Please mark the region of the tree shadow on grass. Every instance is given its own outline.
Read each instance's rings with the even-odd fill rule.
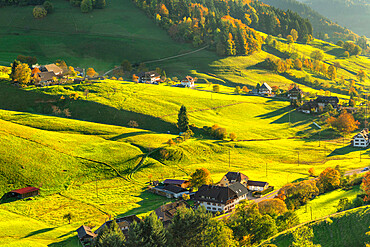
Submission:
[[[331,152],[328,156],[329,157],[339,156],[346,155],[350,153],[355,152],[362,150],[364,149],[362,149],[356,148],[350,145],[346,145],[346,146],[339,148],[336,149]],[[366,153],[367,154],[369,154],[368,150]]]
[[[150,132],[142,131],[135,131],[137,132],[126,133],[115,136],[109,139],[110,140],[114,141],[118,141],[118,140],[134,136],[146,134],[150,134]]]
[[[176,199],[169,199],[166,197],[157,195],[152,193],[148,191],[144,191],[138,196],[141,200],[135,203],[139,205],[139,207],[135,208],[132,209],[122,214],[117,215],[116,219],[117,218],[135,214],[135,215],[149,212],[150,211],[154,210],[159,207],[167,203],[174,201]]]
[[[54,230],[56,228],[42,228],[44,229],[37,230],[30,233],[23,237],[24,238],[32,237],[33,236],[44,233]]]
[[[59,247],[76,246],[81,246],[81,244],[77,236],[77,233],[76,236],[70,237],[67,239],[63,241],[55,243],[49,244],[48,247]]]

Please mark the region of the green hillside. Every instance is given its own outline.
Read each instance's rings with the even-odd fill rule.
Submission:
[[[313,242],[322,246],[328,247],[349,246],[365,246],[365,243],[370,241],[369,236],[365,233],[369,231],[370,219],[370,210],[369,206],[365,206],[336,214],[308,224],[306,224],[313,228],[314,236]],[[271,243],[275,244],[280,247],[290,246],[293,240],[292,237],[292,232],[295,229],[290,229],[289,231],[283,232],[262,244]]]
[[[6,7],[0,8],[0,64],[9,65],[19,54],[37,56],[39,64],[51,63],[58,59],[63,59],[70,65],[84,67],[93,67],[99,72],[108,70],[119,64],[125,59],[135,62],[141,62],[183,53],[192,50],[191,46],[174,42],[166,33],[157,26],[140,10],[130,1],[109,0],[107,8],[86,14],[81,13],[80,9],[70,5],[69,1],[61,0],[53,1],[55,12],[42,19],[35,19],[32,14],[33,6],[13,7]],[[207,57],[213,57],[210,52],[203,51],[202,56]]]

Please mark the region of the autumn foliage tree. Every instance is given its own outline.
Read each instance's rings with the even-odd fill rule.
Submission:
[[[94,77],[98,75],[98,73],[92,68],[88,68],[86,72],[86,75],[89,77]]]
[[[22,63],[20,64],[18,64],[14,71],[14,73],[12,76],[13,81],[18,83],[24,86],[25,85],[26,85],[30,82],[31,78],[31,70],[28,65],[29,64]]]
[[[262,201],[258,203],[259,210],[261,213],[262,214],[267,214],[273,217],[281,215],[288,211],[285,203],[283,200],[276,198],[272,199],[269,199]]]
[[[191,187],[198,188],[203,185],[207,185],[212,183],[212,181],[209,170],[205,168],[200,168],[195,170],[195,172],[191,174],[190,183]]]
[[[350,133],[357,129],[360,124],[357,120],[354,119],[353,115],[344,110],[341,113],[338,117],[339,118],[331,117],[327,119],[327,123],[340,132],[345,133]]]
[[[361,187],[366,194],[365,199],[364,197],[364,201],[370,201],[370,172],[367,172],[363,178],[363,180],[361,186]]]
[[[328,167],[319,175],[317,183],[317,187],[320,189],[320,192],[325,192],[333,190],[339,187],[340,183],[341,175],[339,171],[335,169]]]

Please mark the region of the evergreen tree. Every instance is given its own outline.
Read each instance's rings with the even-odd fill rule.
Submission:
[[[128,240],[126,243],[126,247],[138,247],[136,246],[145,247],[167,247],[166,231],[162,223],[155,214],[151,214],[145,218],[145,220],[138,223],[135,222],[130,225],[128,236]]]
[[[14,62],[12,64],[10,78],[14,81],[15,78],[14,78],[16,66],[17,67],[21,62],[17,60],[14,60]]]
[[[177,126],[181,133],[182,132],[186,132],[189,128],[189,121],[187,113],[187,110],[185,106],[183,105],[182,105],[178,114],[178,119]]]
[[[115,220],[113,220],[109,228],[105,226],[98,234],[98,235],[92,242],[92,246],[95,247],[122,247],[124,246],[125,238],[123,234]]]

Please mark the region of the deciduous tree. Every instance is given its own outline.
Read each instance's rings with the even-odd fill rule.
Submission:
[[[87,13],[91,11],[92,11],[93,7],[92,2],[91,0],[82,0],[80,8],[81,8],[81,12],[83,13]]]
[[[317,186],[320,190],[320,191],[324,192],[333,190],[339,187],[340,183],[341,174],[335,169],[328,167],[319,175],[318,179]]]
[[[370,172],[367,172],[363,178],[363,180],[361,186],[361,187],[366,194],[365,199],[364,197],[364,201],[370,201]]]
[[[293,232],[293,236],[294,240],[292,244],[293,247],[321,247],[321,245],[317,244],[315,244],[311,241],[313,241],[314,234],[312,229],[307,226],[303,226],[297,229]]]
[[[336,129],[340,132],[346,133],[350,133],[357,129],[360,124],[357,120],[355,120],[353,116],[345,110],[341,112],[341,114],[337,117],[339,118],[331,117],[327,120],[327,121],[332,127]]]
[[[26,85],[30,82],[31,78],[31,70],[27,64],[23,63],[20,64],[16,66],[13,77],[13,81],[16,82],[20,83],[22,85]]]
[[[361,70],[359,70],[359,72],[357,74],[357,78],[362,82],[364,82],[367,76],[365,71]]]
[[[198,188],[203,185],[207,185],[212,183],[212,181],[209,170],[205,168],[200,168],[195,170],[195,172],[191,174],[190,183],[191,187]]]

